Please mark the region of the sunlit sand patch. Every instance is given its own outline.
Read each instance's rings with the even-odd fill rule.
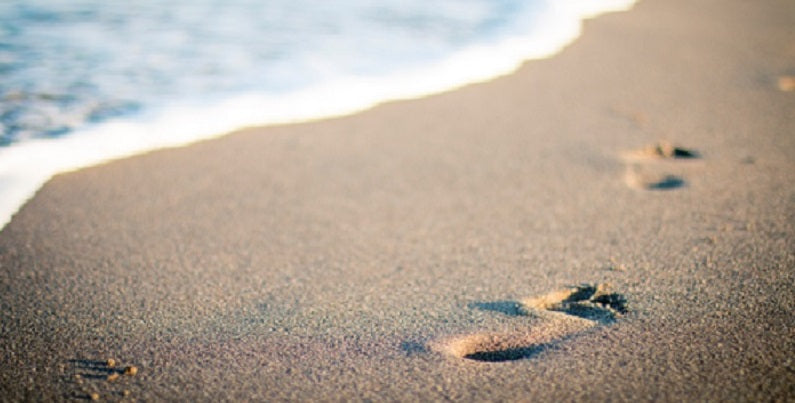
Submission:
[[[780,76],[777,81],[778,87],[780,91],[788,92],[795,91],[795,76],[786,75],[784,76]]]
[[[590,328],[603,324],[611,323],[627,311],[626,299],[623,295],[609,292],[606,284],[576,286],[556,291],[537,297],[527,298],[516,302],[519,314],[513,320],[521,320],[522,316],[539,318],[541,322],[525,329],[510,332],[483,332],[449,338],[431,343],[429,349],[459,358],[483,362],[503,362],[531,358],[553,344]]]

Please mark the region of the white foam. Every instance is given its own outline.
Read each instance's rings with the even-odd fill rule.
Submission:
[[[636,0],[553,0],[531,33],[505,39],[497,43],[470,47],[430,66],[381,77],[341,77],[312,88],[275,97],[261,94],[244,94],[214,103],[171,105],[158,113],[134,119],[121,119],[99,124],[59,138],[25,141],[0,149],[0,226],[4,227],[23,204],[55,174],[76,170],[107,161],[158,149],[181,146],[219,136],[241,127],[305,121],[354,113],[388,100],[409,99],[449,90],[471,83],[484,81],[513,72],[526,60],[551,56],[579,36],[583,19],[607,12],[628,10]]]

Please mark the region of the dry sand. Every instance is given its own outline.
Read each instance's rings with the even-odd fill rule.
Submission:
[[[424,99],[390,103],[358,115],[312,123],[248,130],[184,148],[161,151],[53,178],[0,234],[0,393],[2,400],[83,398],[161,400],[589,400],[795,400],[795,94],[780,84],[795,74],[795,2],[787,0],[644,0],[631,11],[589,20],[582,38],[553,59],[531,62],[511,76]],[[587,296],[573,285],[610,283],[610,290]],[[698,154],[696,158],[680,158],[673,146]]]

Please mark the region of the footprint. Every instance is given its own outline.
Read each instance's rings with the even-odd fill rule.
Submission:
[[[606,283],[597,285],[584,285],[561,290],[538,297],[525,299],[520,302],[522,308],[528,315],[548,312],[557,313],[557,312],[603,323],[610,323],[627,312],[627,300],[622,294],[608,292],[609,287]]]
[[[622,158],[626,164],[625,182],[629,187],[647,190],[669,190],[684,187],[686,184],[679,161],[697,159],[701,157],[697,151],[675,146],[667,142],[660,142],[641,149],[623,153]]]
[[[554,344],[588,329],[613,322],[627,312],[627,301],[623,295],[609,292],[607,284],[575,286],[538,297],[528,298],[518,301],[501,301],[493,303],[478,303],[473,306],[478,309],[507,313],[516,320],[528,317],[540,319],[538,324],[518,331],[500,333],[496,332],[485,332],[465,335],[432,342],[428,346],[432,350],[459,358],[483,362],[503,362],[530,358]]]
[[[138,373],[138,368],[134,366],[119,366],[115,359],[98,360],[72,359],[68,361],[71,366],[71,371],[63,371],[67,377],[67,381],[73,383],[74,390],[70,397],[83,400],[98,400],[102,397],[116,399],[129,397],[131,393],[129,389],[130,383],[129,379]]]
[[[683,187],[687,184],[681,176],[665,173],[660,173],[642,169],[635,165],[626,167],[625,182],[629,187],[647,190],[670,190]]]
[[[624,158],[628,160],[683,159],[689,159],[700,158],[700,155],[697,151],[679,147],[665,141],[661,141],[656,144],[650,145],[641,149],[624,153]]]

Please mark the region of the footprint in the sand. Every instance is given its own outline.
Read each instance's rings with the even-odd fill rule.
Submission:
[[[700,154],[696,151],[676,146],[666,142],[660,142],[641,149],[623,153],[622,158],[626,164],[625,183],[632,188],[648,190],[670,190],[685,186],[686,182],[682,173],[683,169],[678,162],[685,160],[700,159]]]
[[[128,379],[138,374],[138,368],[134,366],[120,366],[113,358],[103,360],[69,359],[71,371],[63,372],[74,385],[75,389],[72,394],[66,397],[84,400],[98,400],[103,397],[113,399],[126,398],[131,395]]]
[[[444,353],[459,358],[484,362],[502,362],[529,358],[560,341],[586,330],[601,325],[611,323],[628,311],[626,299],[622,294],[608,292],[608,286],[604,284],[573,287],[550,293],[539,297],[529,298],[518,301],[501,301],[490,303],[478,303],[473,306],[479,309],[499,312],[517,317],[511,320],[527,320],[529,316],[537,319],[532,326],[518,331],[498,333],[488,332],[470,334],[431,342],[429,346],[431,350]]]

